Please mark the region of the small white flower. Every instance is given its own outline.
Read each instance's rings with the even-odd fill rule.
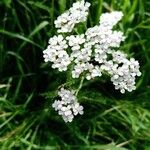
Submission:
[[[72,107],[74,115],[81,114],[79,115],[83,115],[84,111],[83,113],[83,106],[80,106],[79,103],[75,103]]]

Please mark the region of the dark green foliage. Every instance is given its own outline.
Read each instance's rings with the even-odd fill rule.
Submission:
[[[79,101],[83,104],[85,111],[84,115],[76,117],[72,123],[65,124],[62,119],[51,107],[52,102],[57,94],[57,87],[66,82],[66,73],[61,73],[56,70],[51,69],[50,65],[44,63],[42,51],[45,49],[48,39],[56,33],[53,23],[57,16],[70,7],[74,1],[72,0],[1,0],[0,3],[0,150],[18,149],[23,150],[40,149],[40,150],[63,149],[67,150],[72,149],[82,150],[86,149],[93,150],[122,150],[129,149],[150,150],[150,41],[150,0],[89,0],[92,5],[90,9],[90,14],[88,18],[88,27],[98,24],[98,20],[101,13],[112,10],[122,10],[124,14],[124,18],[119,24],[119,28],[124,32],[127,37],[126,41],[122,44],[121,49],[138,60],[141,66],[142,76],[137,79],[137,91],[123,95],[116,91],[107,78],[97,79],[90,82],[85,81],[81,90],[78,96]]]

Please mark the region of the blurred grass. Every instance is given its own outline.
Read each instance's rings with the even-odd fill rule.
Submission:
[[[127,37],[126,42],[122,44],[121,49],[138,60],[141,66],[142,76],[137,81],[137,91],[123,95],[116,91],[110,82],[106,78],[96,80],[89,82],[85,82],[78,98],[85,108],[85,114],[76,118],[71,124],[65,124],[59,116],[54,111],[51,107],[52,102],[58,86],[65,82],[66,73],[60,73],[43,63],[42,52],[46,46],[49,37],[56,33],[53,23],[57,16],[70,7],[74,1],[72,0],[42,0],[44,1],[36,0],[1,0],[0,3],[0,150],[18,149],[23,150],[39,149],[43,150],[60,149],[77,149],[120,150],[129,149],[150,150],[150,59],[150,4],[149,0],[91,0],[90,16],[88,19],[88,27],[97,24],[100,13],[112,10],[122,10],[124,14],[124,19],[119,23],[119,28],[124,32]],[[43,93],[47,98],[42,97]]]

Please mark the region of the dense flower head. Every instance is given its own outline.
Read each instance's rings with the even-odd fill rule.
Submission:
[[[54,111],[58,111],[58,114],[62,116],[63,120],[66,122],[72,122],[72,121],[74,117],[75,116],[79,114],[82,115],[83,113],[83,106],[80,105],[77,101],[77,99],[75,95],[74,96],[74,91],[67,90],[63,88],[62,87],[58,93],[58,95],[59,97],[57,101],[56,99],[52,105],[52,107],[56,110]]]
[[[66,48],[68,48],[67,42],[66,41],[62,35],[57,35],[59,36],[55,36],[51,38],[50,37],[49,44],[49,45],[46,50],[43,51],[43,56],[45,60],[45,62],[48,62],[49,61],[53,63],[52,66],[52,68],[58,68],[60,72],[61,71],[65,71],[67,70],[67,66],[71,63],[70,58],[67,52],[66,53]]]
[[[113,26],[117,24],[122,18],[123,17],[123,13],[122,12],[114,11],[111,13],[105,13],[100,16],[100,23],[101,25],[111,29],[112,27],[113,29]]]
[[[58,17],[56,21],[55,19],[55,27],[58,28],[58,32],[64,32],[62,33],[71,32],[76,24],[82,22],[86,21],[88,13],[88,8],[89,10],[90,3],[86,2],[84,2],[84,0],[80,1],[79,1],[73,4],[73,6],[67,11]]]
[[[71,63],[73,69],[72,70],[72,78],[78,78],[83,75],[84,75],[87,80],[90,80],[96,77],[101,77],[105,72],[110,76],[111,80],[114,85],[116,89],[120,90],[121,93],[125,93],[125,91],[130,91],[135,90],[135,82],[136,76],[140,76],[142,74],[139,70],[139,63],[133,58],[128,58],[127,54],[123,53],[121,50],[117,50],[120,46],[121,42],[125,41],[125,37],[121,31],[113,30],[113,27],[120,21],[123,16],[123,13],[119,11],[113,11],[109,13],[103,13],[100,17],[99,24],[93,27],[89,28],[83,33],[79,35],[64,35],[66,34],[61,35],[60,32],[71,32],[77,23],[85,21],[87,17],[88,13],[88,9],[90,5],[89,3],[83,0],[75,3],[73,5],[70,9],[60,16],[59,16],[55,22],[55,25],[58,29],[59,35],[50,38],[48,48],[43,52],[44,56],[45,62],[51,62],[53,68],[58,68],[59,71],[66,71]]]

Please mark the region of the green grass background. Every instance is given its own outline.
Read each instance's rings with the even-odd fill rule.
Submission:
[[[87,27],[97,25],[100,14],[111,10],[119,10],[123,11],[124,15],[123,19],[119,24],[118,28],[124,32],[127,37],[125,42],[121,44],[121,49],[132,57],[134,57],[139,61],[141,68],[142,76],[137,79],[137,90],[131,93],[121,94],[117,91],[115,91],[113,86],[107,78],[102,78],[96,79],[90,82],[84,82],[83,86],[79,94],[78,98],[84,107],[85,111],[84,115],[76,117],[72,123],[65,124],[64,122],[51,107],[57,87],[66,82],[66,73],[61,73],[56,70],[51,69],[50,65],[44,63],[43,58],[42,51],[46,48],[48,39],[56,33],[53,22],[59,15],[70,7],[74,1],[72,0],[0,0],[0,150],[42,150],[61,149],[70,150],[68,149],[82,150],[86,149],[93,150],[150,150],[150,0],[91,0],[90,14],[88,18]]]

